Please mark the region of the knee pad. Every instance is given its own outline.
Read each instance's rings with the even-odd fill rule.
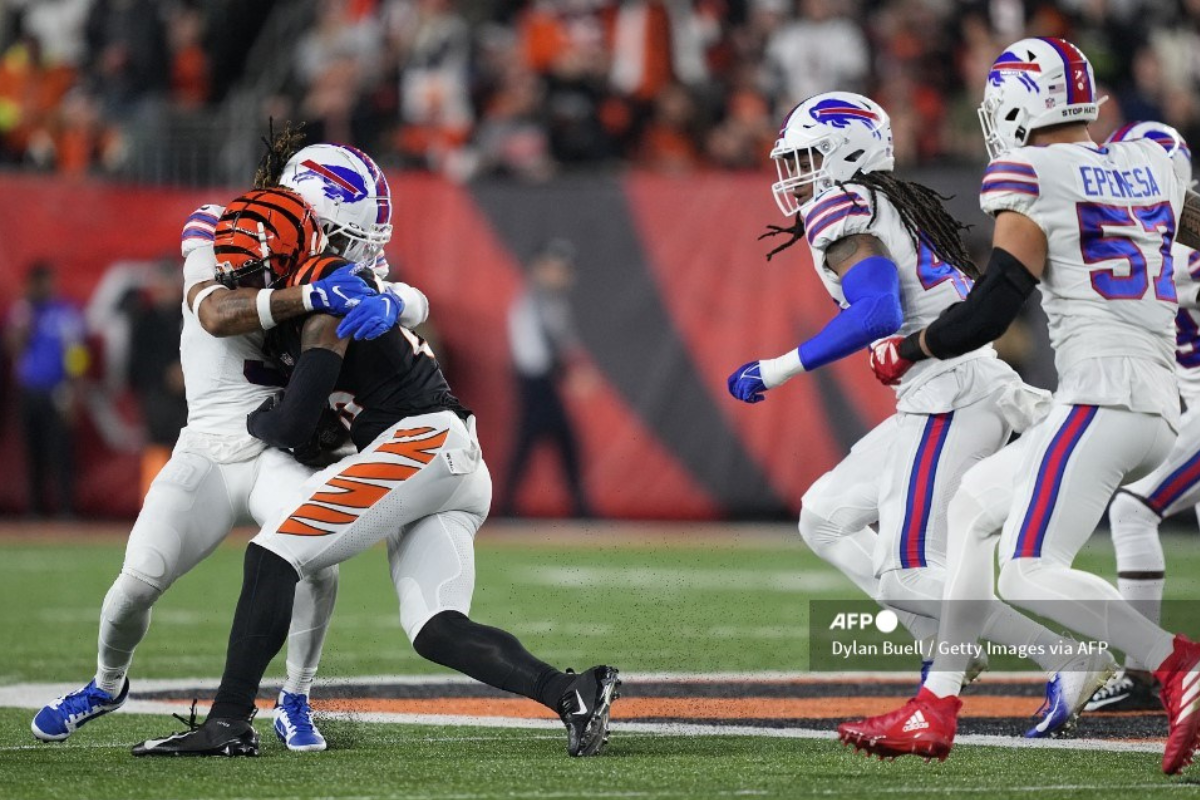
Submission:
[[[105,596],[101,610],[102,619],[118,624],[130,616],[149,610],[162,595],[162,591],[135,574],[126,571],[122,571]]]
[[[402,537],[388,539],[389,559],[392,577],[400,604],[400,622],[410,641],[414,641],[431,619],[445,612],[469,613],[475,581],[473,538],[481,520],[477,515],[455,511],[432,515],[409,527]]]
[[[338,565],[334,564],[302,578],[302,583],[308,583],[312,588],[314,595],[322,595],[336,592],[338,584],[339,574]]]
[[[1004,563],[1000,570],[997,585],[997,592],[1002,599],[1015,605],[1022,605],[1040,598],[1038,575],[1042,572],[1040,560],[1027,558],[1013,558]]]
[[[1108,510],[1112,538],[1116,554],[1118,572],[1164,572],[1165,561],[1158,529],[1160,519],[1157,513],[1150,508],[1136,496],[1126,491],[1117,491]]]
[[[941,612],[941,607],[944,591],[944,571],[938,568],[926,567],[926,568],[902,570],[889,570],[880,576],[878,593],[875,598],[881,605],[925,617],[938,618]]]
[[[826,519],[807,507],[802,507],[798,523],[798,528],[802,539],[818,556],[844,532]]]

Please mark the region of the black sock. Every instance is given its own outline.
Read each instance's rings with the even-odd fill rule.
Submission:
[[[285,643],[289,630],[298,575],[292,565],[271,551],[252,543],[247,548],[244,563],[244,579],[230,636],[224,673],[208,718],[249,719],[254,711],[254,702],[266,668]]]
[[[419,655],[438,664],[449,667],[494,687],[533,699],[556,711],[558,702],[574,679],[531,655],[513,635],[503,630],[474,622],[458,611],[445,611],[431,618],[422,628],[412,645]]]

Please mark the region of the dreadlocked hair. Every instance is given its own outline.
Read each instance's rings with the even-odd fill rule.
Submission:
[[[962,239],[962,233],[970,229],[969,225],[962,224],[945,210],[943,202],[951,198],[919,183],[899,179],[889,172],[878,171],[869,173],[856,172],[853,181],[867,188],[871,194],[871,201],[874,209],[876,193],[883,193],[897,210],[906,229],[917,243],[924,241],[944,263],[957,267],[973,280],[979,278],[980,273]]]
[[[758,241],[780,235],[790,234],[790,238],[767,253],[765,258],[768,262],[777,254],[787,249],[804,237],[805,231],[803,219],[801,213],[796,213],[792,226],[780,226],[772,224],[767,224],[767,231],[757,237]]]
[[[930,247],[941,260],[957,267],[974,280],[980,273],[960,235],[971,227],[961,224],[946,211],[942,203],[949,198],[921,184],[899,179],[890,173],[881,171],[866,173],[858,171],[851,181],[867,188],[871,195],[872,215],[870,222],[874,222],[877,206],[875,202],[877,192],[885,195],[897,210],[905,227],[916,243],[923,242]],[[767,225],[768,230],[759,236],[758,241],[786,233],[791,237],[766,254],[767,260],[790,247],[803,238],[805,231],[802,215],[797,213],[791,226]],[[836,182],[837,187],[851,194],[842,182]]]
[[[263,189],[278,188],[283,169],[292,156],[301,149],[306,138],[303,121],[294,127],[291,122],[285,122],[283,130],[277,134],[273,131],[273,118],[269,123],[268,136],[261,138],[266,150],[259,163],[254,178],[254,189]]]

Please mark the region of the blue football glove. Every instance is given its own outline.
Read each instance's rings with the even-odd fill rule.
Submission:
[[[371,340],[383,335],[395,325],[404,308],[404,301],[390,291],[362,299],[345,317],[340,323],[336,332],[340,338],[353,338],[357,340]]]
[[[308,297],[312,311],[344,316],[363,300],[377,294],[373,282],[369,282],[370,271],[363,273],[363,268],[359,265],[346,265],[327,277],[310,284]]]
[[[730,394],[737,399],[750,404],[761,402],[766,399],[764,392],[768,390],[764,383],[760,373],[760,361],[752,361],[741,366],[730,375],[727,381]]]

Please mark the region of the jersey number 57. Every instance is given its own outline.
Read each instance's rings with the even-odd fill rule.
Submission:
[[[1128,263],[1128,274],[1119,274],[1112,268],[1091,270],[1092,287],[1106,299],[1142,299],[1148,287],[1147,257],[1138,241],[1132,237],[1141,232],[1160,234],[1158,244],[1162,267],[1153,284],[1156,299],[1163,301],[1178,302],[1173,277],[1171,248],[1175,232],[1175,214],[1169,203],[1162,202],[1152,205],[1131,207],[1090,203],[1077,204],[1082,257],[1086,265],[1122,260]]]

